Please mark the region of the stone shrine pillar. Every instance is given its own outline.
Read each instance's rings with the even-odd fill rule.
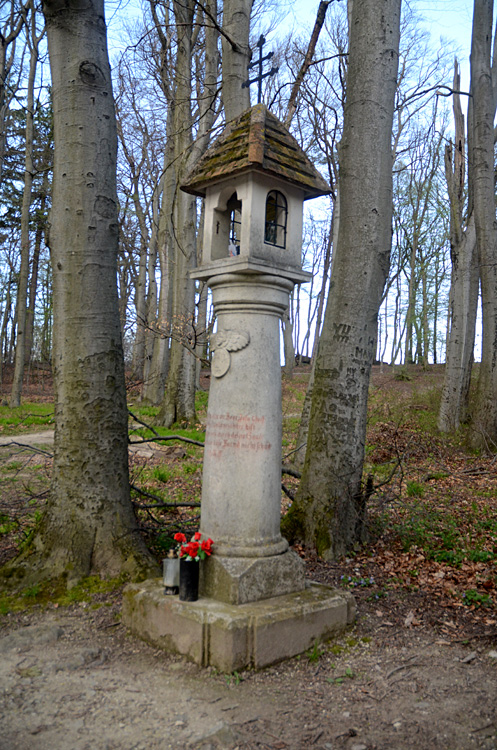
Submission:
[[[218,327],[210,342],[212,361],[204,460],[200,532],[214,541],[213,555],[200,564],[200,599],[195,602],[180,602],[176,596],[165,596],[160,580],[128,585],[123,596],[123,621],[139,637],[170,652],[182,654],[203,666],[211,665],[228,672],[251,666],[258,668],[306,651],[319,639],[327,639],[354,621],[356,605],[350,593],[304,580],[304,564],[280,534],[282,439],[280,320],[287,307],[294,284],[311,280],[301,267],[301,249],[303,200],[330,193],[330,188],[283,125],[261,103],[248,110],[227,127],[190,174],[182,189],[205,199],[202,260],[191,276],[209,284]]]
[[[189,176],[182,189],[205,198],[202,262],[191,275],[209,284],[218,328],[211,340],[212,365],[204,462],[200,532],[214,540],[213,556],[202,566],[201,595],[230,604],[243,604],[303,590],[305,586],[303,563],[280,535],[281,483],[281,420],[280,320],[287,307],[294,284],[309,281],[311,276],[301,270],[301,252],[303,201],[329,192],[329,187],[282,124],[262,105],[254,106],[226,129]]]
[[[301,590],[305,587],[303,564],[296,554],[288,550],[288,542],[280,535],[282,417],[281,406],[280,319],[288,305],[289,293],[293,288],[293,281],[276,275],[226,272],[209,279],[217,321],[217,331],[212,338],[212,364],[204,458],[201,529],[203,536],[215,539],[215,553],[202,567],[201,594],[224,602],[238,604]]]

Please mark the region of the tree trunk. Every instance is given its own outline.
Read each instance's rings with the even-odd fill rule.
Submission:
[[[494,117],[495,111],[491,59],[493,12],[493,0],[474,0],[473,28],[471,54],[471,83],[473,124],[471,148],[472,152],[472,180],[476,238],[480,267],[482,310],[482,351],[476,403],[472,421],[472,443],[474,448],[497,449],[497,231],[495,225],[494,162]]]
[[[30,60],[27,89],[25,143],[25,157],[24,184],[21,215],[21,259],[17,294],[16,313],[16,348],[14,372],[10,400],[10,408],[20,406],[24,371],[26,344],[26,335],[30,244],[29,227],[31,218],[30,213],[32,198],[32,188],[34,173],[33,153],[34,137],[34,89],[35,79],[38,62],[38,50],[39,42],[44,34],[44,29],[39,36],[36,27],[37,17],[33,11],[30,18],[30,27],[28,36],[30,52]]]
[[[327,11],[329,6],[333,0],[321,0],[318,9],[315,23],[306,54],[298,74],[292,88],[287,107],[287,110],[284,122],[285,126],[289,128],[297,107],[297,98],[304,78],[311,64],[319,37],[320,33],[325,21]]]
[[[452,266],[452,290],[449,309],[450,331],[447,347],[444,383],[438,420],[438,428],[443,432],[456,431],[468,418],[468,401],[475,336],[479,281],[474,219],[472,215],[470,221],[459,242],[451,248]]]
[[[222,96],[226,121],[228,122],[236,118],[244,111],[250,107],[250,98],[249,87],[241,89],[241,83],[249,78],[248,67],[250,56],[249,42],[250,20],[253,0],[224,0],[223,19],[222,54]]]
[[[16,571],[25,573],[28,579],[67,577],[69,584],[93,573],[108,577],[128,572],[133,577],[150,573],[156,567],[140,538],[129,493],[127,441],[127,415],[122,346],[116,285],[118,237],[116,182],[117,140],[109,61],[107,50],[103,0],[73,0],[69,6],[64,0],[47,0],[44,4],[52,76],[55,155],[50,240],[54,277],[54,365],[56,425],[52,495],[30,550],[13,563]]]
[[[479,272],[476,248],[476,240],[474,216],[470,205],[471,215],[466,229],[463,229],[463,215],[465,180],[465,128],[459,94],[453,94],[453,105],[455,132],[454,144],[447,145],[445,152],[445,172],[450,204],[450,232],[452,269],[448,321],[449,330],[447,338],[445,375],[438,421],[439,431],[448,432],[457,430],[461,423],[467,420],[468,412],[468,401],[474,346],[479,283]],[[457,59],[454,66],[453,90],[460,91],[460,74]]]
[[[194,0],[187,0],[185,4],[178,2],[173,3],[178,39],[175,67],[174,96],[170,104],[172,116],[172,130],[174,141],[174,152],[170,168],[171,172],[167,180],[168,200],[171,206],[168,242],[168,256],[172,271],[171,300],[171,343],[169,369],[164,396],[157,419],[158,423],[168,427],[177,422],[190,423],[195,421],[195,387],[196,361],[192,352],[195,347],[195,283],[188,274],[196,263],[196,235],[195,198],[179,189],[187,163],[187,153],[192,144],[191,85],[192,41],[194,9]],[[177,177],[173,183],[172,163]]]
[[[299,539],[326,558],[331,559],[349,550],[362,534],[363,509],[361,480],[364,456],[369,378],[376,347],[378,310],[388,272],[391,237],[392,197],[392,155],[391,146],[393,111],[398,63],[400,0],[353,0],[343,135],[340,156],[340,185],[341,207],[338,240],[334,255],[326,313],[315,368],[311,416],[304,469],[297,497],[283,523],[283,532],[293,540]]]
[[[10,86],[10,75],[15,59],[15,42],[27,20],[28,11],[33,12],[33,0],[28,0],[23,4],[19,4],[14,0],[10,0],[10,8],[7,12],[7,3],[5,3],[5,15],[9,18],[4,24],[0,33],[0,181],[2,176],[5,153],[6,139],[6,129],[5,125],[9,106],[16,93]]]

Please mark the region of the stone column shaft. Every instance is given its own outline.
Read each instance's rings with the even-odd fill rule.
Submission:
[[[213,353],[204,458],[201,523],[201,534],[214,540],[214,555],[203,567],[202,593],[212,598],[231,603],[243,603],[304,589],[303,565],[280,534],[281,496],[281,447],[282,437],[280,339],[280,319],[288,304],[288,296],[293,287],[292,281],[277,275],[248,273],[224,273],[209,279],[217,321],[217,330],[211,341]]]

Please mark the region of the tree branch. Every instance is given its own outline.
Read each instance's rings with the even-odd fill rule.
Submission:
[[[302,82],[306,73],[310,66],[321,30],[325,20],[327,9],[333,0],[321,0],[318,8],[316,20],[309,44],[309,46],[303,62],[291,91],[284,123],[288,129],[296,109],[296,103]]]

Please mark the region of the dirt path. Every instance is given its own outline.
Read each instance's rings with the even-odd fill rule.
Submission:
[[[13,453],[20,448],[38,447],[41,446],[53,447],[54,439],[54,430],[46,430],[42,431],[15,435],[4,436],[0,436],[0,447],[11,448]],[[143,444],[137,439],[137,444],[130,443],[128,447],[130,452],[141,456],[145,458],[149,458],[155,455],[161,455],[161,449],[151,444]]]
[[[497,653],[487,646],[451,644],[429,631],[397,626],[381,619],[381,611],[362,616],[356,628],[320,654],[305,655],[263,671],[226,675],[196,667],[180,658],[155,650],[128,635],[117,619],[119,597],[102,602],[99,610],[83,605],[4,617],[0,637],[0,749],[5,750],[217,750],[252,750],[263,748],[273,750],[378,750],[407,748],[457,750],[472,748],[497,749]]]
[[[54,430],[47,430],[38,432],[5,436],[0,436],[0,446],[28,446],[49,445],[53,444],[54,438]]]

